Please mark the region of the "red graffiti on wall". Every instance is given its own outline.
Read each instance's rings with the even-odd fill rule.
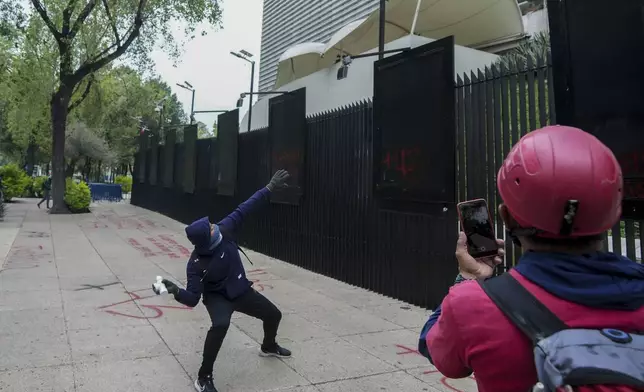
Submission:
[[[301,165],[302,159],[302,155],[300,151],[294,150],[283,151],[277,152],[273,154],[273,160],[274,166],[277,166],[276,169],[284,169],[288,171],[290,175],[289,184],[298,184],[301,182],[299,180],[300,174],[299,170]]]
[[[401,174],[402,177],[406,177],[410,174],[416,171],[418,161],[421,157],[421,151],[417,146],[412,148],[402,148],[385,151],[382,163],[385,170],[388,171],[393,170]]]
[[[397,355],[417,355],[422,356],[418,350],[408,347],[404,345],[397,344],[394,346],[403,351],[396,352]],[[440,380],[441,384],[442,384],[449,389],[456,392],[466,392],[450,384],[452,379],[442,376]],[[429,374],[433,374],[440,373],[438,370],[435,369],[431,370],[427,370],[422,373],[426,375]],[[474,380],[474,375],[467,377]]]

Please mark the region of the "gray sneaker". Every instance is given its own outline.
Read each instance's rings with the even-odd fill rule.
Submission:
[[[194,383],[195,389],[199,392],[217,392],[217,390],[214,385],[212,375],[210,375],[210,376],[198,378]]]

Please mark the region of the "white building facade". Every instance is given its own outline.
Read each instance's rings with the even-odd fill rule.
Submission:
[[[348,23],[366,16],[378,8],[379,0],[264,0],[259,87],[259,91],[270,91],[274,85],[277,73],[278,60],[285,51],[292,46],[303,42],[325,42],[337,31]]]

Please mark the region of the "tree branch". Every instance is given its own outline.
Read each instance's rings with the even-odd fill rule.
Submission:
[[[88,80],[86,87],[82,95],[76,100],[70,104],[68,108],[68,112],[70,112],[80,105],[87,97],[88,96],[92,86],[94,79],[95,78],[91,77]]]
[[[72,28],[68,35],[69,39],[73,39],[76,35],[82,26],[97,4],[97,0],[90,0],[85,6],[79,15]]]
[[[108,0],[102,0],[106,13],[107,16],[110,22],[113,32],[115,36],[117,46],[121,46],[121,39],[118,33],[118,31],[116,25],[109,9],[108,2]]]
[[[62,34],[58,31],[56,27],[48,15],[47,12],[39,0],[31,0],[32,4],[48,28],[53,35],[57,42],[62,39]]]
[[[105,53],[104,57],[97,57],[97,60],[91,63],[86,64],[82,66],[74,73],[73,77],[77,80],[82,80],[82,78],[91,73],[94,73],[120,56],[125,53],[130,46],[140,34],[140,30],[143,24],[143,20],[142,16],[147,0],[139,0],[137,12],[134,19],[134,23],[130,33],[125,40],[122,45],[117,45],[115,50],[110,53]]]
[[[74,11],[76,6],[77,0],[69,0],[69,1],[65,9],[64,9],[62,14],[63,18],[62,35],[65,36],[69,33],[70,29],[71,17]]]

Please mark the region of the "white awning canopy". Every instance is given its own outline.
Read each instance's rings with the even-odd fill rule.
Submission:
[[[420,6],[416,0],[389,0],[386,7],[385,43],[412,34],[438,39],[454,35],[456,44],[473,48],[482,48],[494,43],[498,43],[518,38],[524,35],[522,16],[516,0],[420,0]],[[375,10],[368,18],[335,44],[349,54],[360,54],[378,46],[379,28],[379,10]],[[419,10],[414,31],[411,32],[417,8]]]
[[[297,79],[311,74],[321,69],[320,61],[325,49],[325,44],[316,42],[308,42],[293,46],[283,53],[278,62],[278,67],[275,88],[278,88]]]
[[[387,0],[386,12],[385,44],[413,34],[432,39],[439,39],[453,35],[457,45],[478,49],[513,41],[525,37],[525,32],[521,12],[516,0]],[[326,44],[316,43],[306,43],[295,46],[286,51],[280,60],[275,88],[302,77],[332,66],[337,62],[340,55],[356,55],[371,51],[378,47],[379,31],[379,10],[375,10],[369,17],[348,24],[335,33]],[[319,57],[314,59],[317,52]]]

